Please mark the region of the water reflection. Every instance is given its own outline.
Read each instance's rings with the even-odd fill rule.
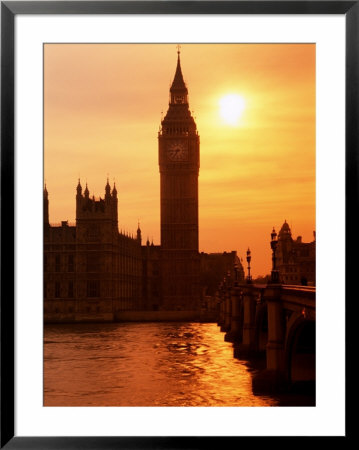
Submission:
[[[278,398],[253,395],[251,381],[254,370],[250,370],[244,362],[233,358],[233,346],[225,341],[216,324],[180,323],[127,323],[125,324],[91,324],[46,326],[44,333],[44,406],[274,406],[279,404]]]

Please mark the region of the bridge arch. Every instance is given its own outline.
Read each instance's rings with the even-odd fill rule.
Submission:
[[[288,320],[285,347],[285,365],[287,373],[288,381],[292,383],[315,381],[315,349],[316,343],[315,320],[306,317],[302,314],[293,314],[293,316]]]

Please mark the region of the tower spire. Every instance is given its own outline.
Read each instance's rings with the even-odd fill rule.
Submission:
[[[112,192],[112,196],[115,198],[117,198],[117,190],[115,185],[115,181],[114,183]]]
[[[187,95],[188,91],[185,83],[183,77],[181,68],[180,55],[180,45],[177,45],[177,65],[175,74],[170,90],[171,93],[175,93],[178,95]]]
[[[78,197],[82,195],[82,187],[80,181],[80,177],[78,180],[77,188],[76,186],[77,194]]]
[[[109,182],[109,178],[107,175],[107,182],[105,188],[105,199],[109,200],[111,196],[111,188]]]
[[[189,134],[195,134],[197,133],[195,121],[194,120],[189,109],[188,98],[188,90],[184,80],[181,67],[180,52],[180,46],[177,46],[177,64],[175,73],[172,84],[170,87],[170,97],[169,108],[164,118],[161,118],[161,128],[159,134],[165,133],[166,134],[178,134],[182,135]]]
[[[142,239],[140,225],[139,218],[138,220],[137,236],[138,243],[139,242],[141,245]]]

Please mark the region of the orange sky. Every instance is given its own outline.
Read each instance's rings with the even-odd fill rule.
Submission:
[[[236,250],[244,260],[248,245],[252,251],[252,271],[254,276],[269,273],[271,266],[270,233],[274,224],[278,231],[285,219],[291,226],[294,237],[301,235],[304,241],[312,241],[315,227],[315,44],[186,44],[181,46],[181,66],[189,92],[190,108],[194,114],[201,140],[200,153],[201,163],[199,181],[199,250],[209,252]],[[119,228],[134,233],[140,220],[143,238],[149,237],[156,244],[160,244],[160,214],[157,134],[162,116],[168,109],[168,91],[176,69],[177,49],[175,44],[46,44],[44,52],[44,143],[45,178],[49,194],[51,224],[64,220],[75,221],[75,193],[78,177],[84,186],[87,180],[91,195],[103,197],[107,175],[112,183],[115,178],[119,201]],[[246,105],[238,126],[226,124],[219,115],[219,101],[225,94],[241,94]]]

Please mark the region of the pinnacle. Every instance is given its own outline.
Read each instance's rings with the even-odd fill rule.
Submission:
[[[174,79],[171,86],[170,91],[175,91],[179,90],[187,92],[187,88],[183,78],[180,62],[180,54],[178,53],[177,65],[175,74]]]

